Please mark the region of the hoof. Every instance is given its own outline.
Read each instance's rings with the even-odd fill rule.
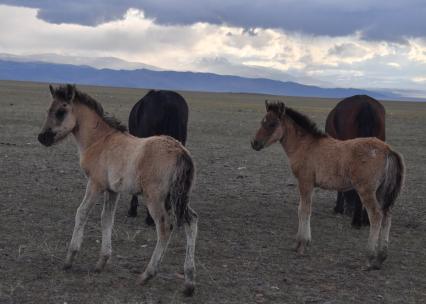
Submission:
[[[377,258],[377,262],[381,264],[380,265],[387,259],[387,252],[385,249],[384,251],[380,251],[378,254]]]
[[[103,256],[102,258],[101,256],[96,264],[95,268],[95,272],[98,273],[102,272],[110,257],[111,256]]]
[[[371,256],[368,258],[368,262],[366,268],[364,270],[368,271],[375,270],[380,270],[382,265],[382,262],[379,257],[376,258],[375,256]]]
[[[376,263],[371,263],[373,264],[369,264],[364,268],[363,269],[364,271],[368,271],[379,270],[381,269],[381,265],[380,265]]]
[[[310,241],[299,240],[298,242],[297,240],[295,247],[294,245],[294,250],[300,255],[304,255],[306,248],[309,246],[310,242]]]
[[[145,272],[141,274],[137,281],[137,284],[143,286],[147,284],[147,282],[149,282],[154,276],[153,274],[149,274]]]
[[[191,283],[192,284],[185,284],[185,288],[183,292],[184,295],[188,297],[189,297],[193,296],[195,289],[195,285]]]

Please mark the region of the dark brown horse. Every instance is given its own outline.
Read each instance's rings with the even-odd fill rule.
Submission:
[[[172,91],[158,90],[151,90],[133,106],[129,116],[129,133],[137,137],[144,138],[156,135],[167,135],[172,137],[179,141],[183,145],[185,145],[187,137],[188,111],[188,106],[184,98],[178,93]],[[128,212],[128,216],[133,217],[137,216],[138,198],[135,194],[132,198]],[[154,225],[154,222],[147,209],[145,222],[149,225]]]
[[[329,114],[327,118],[325,130],[331,136],[337,139],[343,140],[352,139],[359,137],[376,137],[385,142],[385,110],[382,104],[372,97],[365,95],[355,95],[342,100],[338,103]],[[350,207],[351,205],[354,209],[353,216],[352,225],[358,228],[369,223],[367,212],[363,208],[359,197],[355,190],[344,192],[338,192],[337,197],[336,205],[334,209],[335,213],[344,213],[345,199]]]

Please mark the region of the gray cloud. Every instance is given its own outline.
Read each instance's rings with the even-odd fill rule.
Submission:
[[[244,27],[249,33],[254,34],[253,28],[259,27],[266,28],[278,28],[288,31],[297,31],[310,34],[335,36],[348,35],[360,31],[365,39],[374,40],[402,41],[407,37],[426,37],[426,0],[397,0],[393,1],[383,0],[361,0],[355,1],[325,0],[314,1],[304,0],[254,0],[250,1],[242,0],[228,0],[224,1],[210,0],[148,0],[144,1],[128,0],[117,1],[111,0],[78,0],[61,2],[50,0],[23,0],[19,1],[5,0],[0,0],[2,4],[30,7],[39,9],[38,17],[52,23],[74,23],[92,26],[113,20],[120,19],[129,8],[136,8],[144,11],[147,17],[155,19],[158,24],[191,24],[197,22],[205,22],[215,24],[225,24]]]

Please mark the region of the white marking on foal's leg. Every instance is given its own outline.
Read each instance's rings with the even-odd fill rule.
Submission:
[[[380,233],[382,220],[382,212],[379,207],[374,193],[370,194],[360,195],[368,214],[370,222],[370,227],[368,243],[367,249],[368,259],[368,263],[367,268],[368,270],[380,268],[380,263],[377,263],[377,257],[378,241]]]
[[[75,218],[75,224],[73,232],[72,238],[69,245],[64,267],[65,270],[71,268],[73,260],[75,256],[80,249],[83,238],[85,224],[86,224],[90,211],[94,205],[94,204],[100,197],[101,193],[96,191],[89,179],[86,189],[85,197],[80,205],[77,210]]]
[[[382,225],[380,233],[379,242],[378,254],[377,258],[379,263],[382,264],[384,260],[386,260],[388,252],[389,240],[389,236],[391,225],[391,219],[392,217],[391,210],[388,210],[384,215],[382,221]]]
[[[170,223],[169,217],[166,211],[160,212],[153,210],[153,208],[149,208],[149,212],[153,218],[156,225],[157,237],[157,243],[148,265],[144,272],[141,275],[138,281],[139,284],[143,285],[151,279],[156,275],[158,271],[159,265],[167,247],[169,242],[172,230]],[[159,207],[154,207],[155,208]]]
[[[298,214],[299,222],[298,231],[296,237],[296,250],[299,254],[303,254],[306,247],[310,244],[311,240],[311,236],[310,219],[312,206],[312,189],[302,189],[299,185],[300,189],[300,201],[298,209]]]
[[[187,241],[186,254],[184,267],[185,281],[185,289],[184,291],[185,295],[190,296],[193,294],[195,287],[195,246],[198,228],[198,217],[196,213],[192,209],[188,207],[188,211],[191,215],[191,221],[189,224],[185,222],[184,225]]]
[[[104,204],[101,216],[102,236],[102,242],[100,256],[95,269],[98,272],[102,271],[102,270],[110,258],[112,253],[111,237],[117,203],[119,198],[119,194],[112,192],[106,192]]]

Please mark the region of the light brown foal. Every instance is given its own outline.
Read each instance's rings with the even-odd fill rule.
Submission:
[[[175,223],[179,226],[184,225],[187,241],[184,269],[185,279],[185,295],[192,295],[195,287],[195,268],[194,257],[197,232],[197,215],[189,206],[189,197],[195,174],[194,164],[189,153],[178,141],[166,136],[157,136],[139,139],[126,132],[126,128],[113,118],[105,115],[101,105],[87,94],[81,92],[71,85],[66,85],[55,89],[50,85],[53,100],[49,108],[47,117],[38,139],[44,146],[52,146],[72,133],[77,143],[80,156],[80,164],[88,178],[86,193],[83,200],[76,213],[74,230],[66,258],[64,268],[70,268],[76,254],[80,249],[83,238],[83,233],[90,211],[96,202],[104,196],[104,204],[101,217],[102,241],[100,256],[96,266],[96,271],[101,271],[112,254],[111,235],[119,193],[142,194],[150,213],[155,221],[157,233],[157,243],[147,268],[140,277],[139,282],[143,285],[157,273],[161,259],[166,249]]]
[[[290,108],[286,108],[283,102],[270,103],[265,102],[267,112],[261,122],[261,126],[252,142],[252,148],[258,151],[276,142],[280,143],[288,157],[291,169],[298,181],[300,200],[298,211],[299,223],[297,235],[296,249],[301,255],[311,240],[310,220],[313,188],[318,187],[330,190],[347,191],[353,188],[357,191],[368,214],[371,223],[368,244],[368,269],[379,269],[387,256],[391,218],[391,209],[402,187],[405,173],[403,160],[400,154],[391,149],[389,145],[375,138],[360,138],[343,141],[332,138],[317,129],[316,125],[304,115]]]

